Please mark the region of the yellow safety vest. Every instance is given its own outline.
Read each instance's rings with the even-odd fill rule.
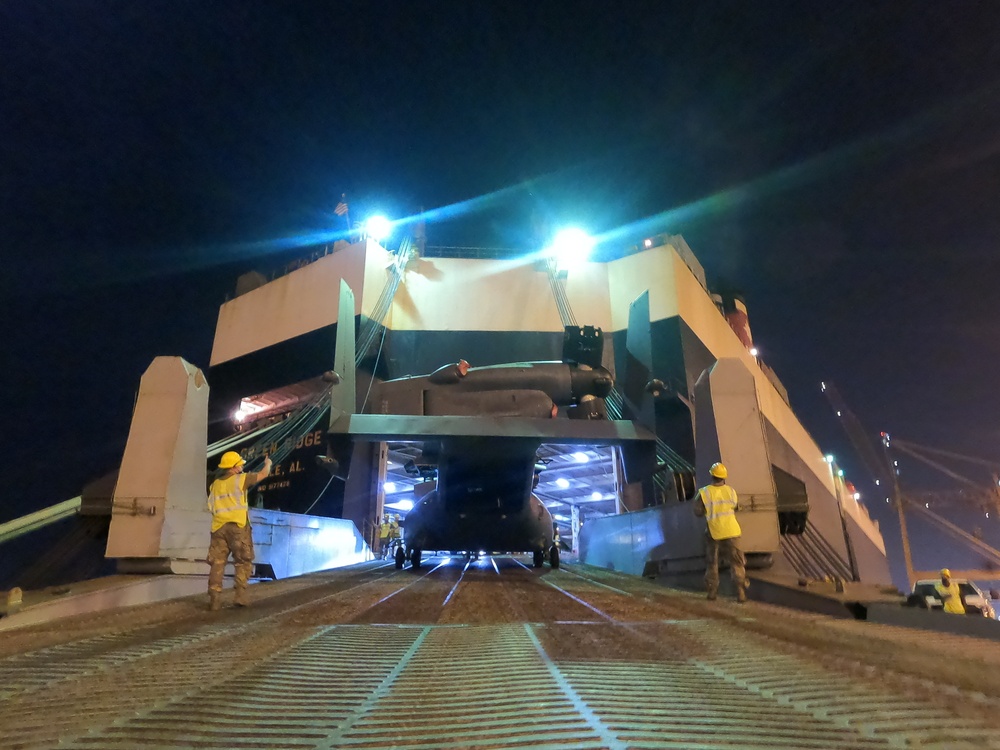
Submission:
[[[966,614],[965,608],[962,602],[960,588],[959,584],[953,580],[947,588],[941,583],[936,583],[935,588],[942,600],[944,612],[956,614]]]
[[[700,489],[699,494],[705,508],[709,532],[713,539],[720,540],[733,538],[741,536],[741,529],[735,516],[738,501],[736,492],[729,485],[709,485]]]
[[[233,522],[242,528],[248,524],[248,505],[245,487],[247,475],[242,473],[228,477],[217,479],[211,484],[208,502],[208,509],[213,515],[212,532],[216,531],[226,523]]]

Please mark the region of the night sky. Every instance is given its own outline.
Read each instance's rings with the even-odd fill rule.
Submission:
[[[178,355],[207,368],[217,310],[244,270],[279,268],[344,226],[331,211],[344,192],[356,219],[378,208],[397,218],[428,210],[428,244],[533,248],[533,225],[578,223],[620,246],[657,232],[683,233],[713,283],[743,290],[761,357],[777,371],[806,427],[858,484],[895,548],[895,528],[817,386],[832,380],[867,427],[924,444],[1000,462],[995,376],[1000,363],[995,289],[1000,281],[1000,11],[999,3],[627,2],[118,2],[9,0],[0,5],[0,308],[5,336],[0,383],[5,404],[0,442],[4,466],[0,522],[76,495],[84,482],[115,466],[123,449],[140,376],[155,355]],[[1000,519],[983,523],[987,538],[1000,544]]]

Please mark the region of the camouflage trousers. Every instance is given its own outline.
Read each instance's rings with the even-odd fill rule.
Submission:
[[[725,560],[729,565],[732,578],[737,590],[746,588],[745,556],[740,547],[740,537],[718,540],[713,539],[710,535],[706,535],[706,567],[705,578],[706,588],[709,594],[716,594],[719,584],[719,571],[720,549]]]
[[[211,540],[207,560],[210,565],[208,584],[209,591],[221,592],[225,567],[230,553],[232,553],[235,571],[234,586],[237,591],[246,589],[252,570],[254,550],[250,523],[241,528],[235,523],[229,522],[211,534]]]

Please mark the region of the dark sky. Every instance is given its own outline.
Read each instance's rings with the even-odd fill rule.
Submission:
[[[0,379],[5,405],[0,447],[5,465],[0,521],[75,495],[85,480],[113,466],[122,452],[139,377],[155,355],[177,354],[206,367],[218,308],[241,271],[285,264],[297,253],[284,240],[337,230],[333,205],[346,192],[354,217],[379,207],[398,217],[472,200],[464,210],[428,223],[429,243],[528,247],[533,215],[557,224],[583,220],[590,230],[629,244],[652,230],[684,234],[713,282],[743,289],[762,356],[782,377],[805,424],[861,481],[862,473],[817,386],[833,380],[865,424],[914,441],[1000,461],[994,373],[1000,365],[994,293],[1000,274],[1000,3],[982,1],[950,4],[766,2],[267,2],[7,2],[0,4],[0,306],[6,335]]]

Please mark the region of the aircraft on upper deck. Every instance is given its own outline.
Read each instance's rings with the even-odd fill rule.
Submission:
[[[396,567],[401,569],[407,559],[419,569],[424,551],[532,553],[536,568],[547,558],[553,568],[559,565],[559,549],[553,542],[553,522],[549,511],[533,491],[538,475],[537,453],[541,444],[612,445],[620,447],[626,482],[637,481],[656,470],[655,435],[632,421],[608,419],[605,401],[615,384],[611,373],[601,365],[603,334],[598,328],[566,328],[562,362],[521,362],[472,368],[465,360],[443,366],[430,374],[374,383],[367,413],[357,413],[354,371],[354,299],[345,282],[341,289],[328,459],[337,462],[336,472],[346,479],[355,442],[420,442],[422,475],[429,480],[419,485],[418,498],[405,519],[405,548],[397,548]]]

